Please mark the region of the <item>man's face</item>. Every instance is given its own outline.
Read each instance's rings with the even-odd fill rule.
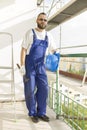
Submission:
[[[37,24],[38,28],[43,29],[45,29],[47,25],[47,19],[46,15],[40,14],[42,15],[39,15],[36,22],[37,22]]]

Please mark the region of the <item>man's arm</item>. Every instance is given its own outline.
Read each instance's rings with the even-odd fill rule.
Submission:
[[[20,61],[20,65],[23,66],[25,65],[25,58],[27,51],[28,50],[22,47],[21,52]]]

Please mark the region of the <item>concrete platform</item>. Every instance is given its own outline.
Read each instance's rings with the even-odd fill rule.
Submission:
[[[70,130],[72,129],[68,126],[67,125],[66,123],[61,120],[56,119],[55,117],[56,117],[54,112],[51,109],[47,108],[47,114],[50,118],[50,122],[46,122],[39,120],[39,122],[37,123],[33,123],[29,117],[28,117],[26,108],[25,103],[26,102],[16,102],[15,106],[15,110],[14,107],[14,105],[10,102],[8,103],[0,103],[0,130],[11,130],[9,129],[14,130],[62,130],[67,129],[65,130]]]
[[[48,106],[47,110],[47,114],[50,118],[50,122],[44,122],[40,120],[37,124],[36,122],[36,124],[32,122],[30,118],[28,117],[27,112],[27,111],[24,100],[24,88],[21,79],[21,82],[16,83],[15,86],[15,94],[17,102],[14,104],[10,103],[12,102],[8,102],[7,104],[6,100],[9,99],[9,101],[11,100],[10,94],[9,96],[9,97],[2,96],[2,94],[7,93],[9,94],[9,93],[11,89],[10,88],[8,83],[8,85],[2,84],[0,88],[0,130],[10,130],[8,129],[15,130],[46,130],[62,130],[66,129],[67,130],[71,130],[71,128],[61,119],[56,119],[56,116],[54,112]],[[68,76],[68,78],[61,75],[60,75],[59,79],[60,83],[66,83],[67,86],[74,89],[84,93],[85,94],[87,94],[87,82],[84,87],[80,87],[81,82],[78,81],[70,78]],[[48,77],[48,80],[55,82],[56,80],[56,74],[51,72],[49,72],[47,73]]]

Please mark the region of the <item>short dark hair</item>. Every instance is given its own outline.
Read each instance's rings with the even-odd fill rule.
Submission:
[[[41,15],[46,15],[46,13],[44,12],[40,12],[42,13],[39,13],[37,17],[39,17]]]

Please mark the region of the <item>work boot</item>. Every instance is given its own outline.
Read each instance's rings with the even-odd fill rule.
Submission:
[[[43,116],[38,116],[40,119],[46,122],[49,122],[49,117],[45,115],[41,115]]]
[[[31,120],[35,123],[37,123],[39,120],[37,116],[31,116]]]

